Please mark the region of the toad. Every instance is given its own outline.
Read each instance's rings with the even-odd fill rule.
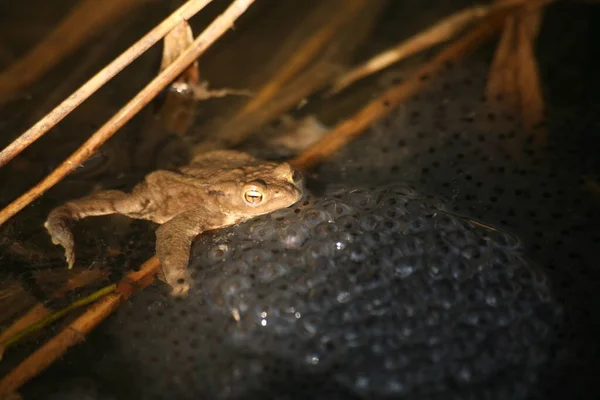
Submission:
[[[151,173],[129,193],[116,190],[100,191],[83,198],[70,201],[52,210],[44,226],[48,231],[54,244],[61,245],[65,250],[66,261],[71,269],[75,261],[75,246],[69,223],[88,217],[115,214],[122,214],[131,218],[149,220],[161,225],[156,231],[156,254],[162,265],[161,279],[172,287],[171,294],[175,296],[185,295],[189,291],[191,279],[187,270],[192,242],[196,236],[205,231],[234,225],[257,216],[291,206],[299,200],[303,193],[301,175],[286,163],[277,163],[260,160],[248,154],[236,151],[222,150],[198,155],[186,166],[174,171],[160,170]]]

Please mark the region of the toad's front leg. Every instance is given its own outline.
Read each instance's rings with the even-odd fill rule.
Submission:
[[[87,217],[114,214],[122,214],[134,218],[142,218],[152,212],[155,207],[154,202],[146,195],[145,188],[141,185],[130,194],[121,191],[113,190],[100,191],[86,197],[68,202],[52,210],[44,225],[51,237],[52,243],[61,245],[65,250],[65,257],[70,269],[75,261],[75,247],[70,225],[79,220]]]
[[[162,268],[163,280],[170,285],[173,289],[171,294],[175,296],[183,296],[189,291],[191,284],[191,278],[187,268],[189,261],[192,242],[196,236],[205,231],[218,228],[223,226],[222,221],[218,221],[210,218],[207,210],[201,208],[185,212],[173,218],[159,227],[156,232],[156,254],[161,263]]]

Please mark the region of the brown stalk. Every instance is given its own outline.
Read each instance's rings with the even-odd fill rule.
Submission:
[[[101,2],[93,0],[85,0],[78,3],[75,7],[47,36],[22,58],[16,61],[0,74],[0,103],[9,100],[11,95],[28,85],[68,56],[105,25],[112,23],[116,19],[126,15],[149,0],[105,0]]]
[[[338,125],[325,137],[292,160],[291,164],[300,169],[307,169],[329,156],[360,134],[369,126],[389,113],[402,102],[412,96],[424,87],[433,75],[443,69],[446,64],[457,60],[461,58],[491,36],[501,25],[505,18],[505,13],[499,13],[485,19],[472,30],[446,48],[432,60],[419,68],[412,78],[389,89],[376,99],[369,103],[353,116]]]
[[[0,380],[0,399],[14,392],[31,379],[43,371],[59,358],[71,347],[83,341],[86,335],[90,333],[95,327],[135,293],[151,284],[154,280],[153,275],[158,272],[160,264],[155,256],[144,263],[139,271],[127,275],[118,285],[116,291],[107,295],[93,305],[79,317],[27,358]]]
[[[160,40],[182,21],[189,19],[213,0],[189,0],[177,10],[95,75],[49,113],[0,152],[0,167],[2,167],[40,137],[57,124],[107,82],[152,46]],[[11,85],[14,79],[12,69],[0,75],[0,101],[7,96],[2,87]],[[68,38],[75,37],[74,33],[60,27],[52,33],[53,42],[60,42],[64,37]],[[37,58],[29,59],[33,56],[26,56],[28,57],[13,66],[17,71],[25,67],[19,67],[20,64],[27,65],[44,65],[44,62]],[[37,47],[41,49],[31,53],[40,58],[39,52],[45,53],[48,46],[42,43]],[[94,7],[99,5],[95,0],[88,0],[85,4],[91,3]],[[69,30],[73,22],[65,23]],[[79,19],[78,25],[84,26]],[[119,7],[124,2],[117,2]]]
[[[355,82],[379,71],[391,65],[434,46],[450,40],[464,30],[466,26],[492,13],[511,7],[522,5],[526,0],[509,0],[489,6],[475,6],[455,13],[447,17],[425,30],[401,42],[397,45],[379,54],[362,64],[352,69],[336,80],[326,95],[330,96],[338,93]]]
[[[91,136],[87,141],[42,181],[6,207],[0,211],[0,225],[5,222],[61,180],[80,165],[134,116],[177,77],[213,43],[229,29],[237,18],[252,4],[255,0],[236,0],[197,37],[192,46],[183,53],[154,79],[108,121]]]

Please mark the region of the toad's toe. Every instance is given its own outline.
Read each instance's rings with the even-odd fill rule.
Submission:
[[[187,295],[189,291],[191,285],[189,283],[185,282],[183,283],[179,283],[173,286],[171,293],[171,296],[178,297],[182,297]]]
[[[72,268],[75,262],[75,246],[72,234],[65,222],[59,219],[51,218],[44,225],[50,235],[51,240],[53,244],[62,246],[65,250],[65,258],[69,268]]]
[[[69,269],[72,269],[75,262],[75,253],[73,249],[74,248],[70,248],[65,250],[65,256],[68,266]]]
[[[191,279],[186,271],[170,271],[166,270],[168,271],[163,271],[163,280],[172,287],[171,295],[178,297],[187,295],[191,287]]]

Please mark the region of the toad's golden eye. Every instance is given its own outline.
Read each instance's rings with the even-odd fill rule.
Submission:
[[[245,190],[244,196],[244,200],[250,205],[256,205],[260,204],[263,200],[263,193],[256,189],[257,188],[253,188],[246,191]]]

